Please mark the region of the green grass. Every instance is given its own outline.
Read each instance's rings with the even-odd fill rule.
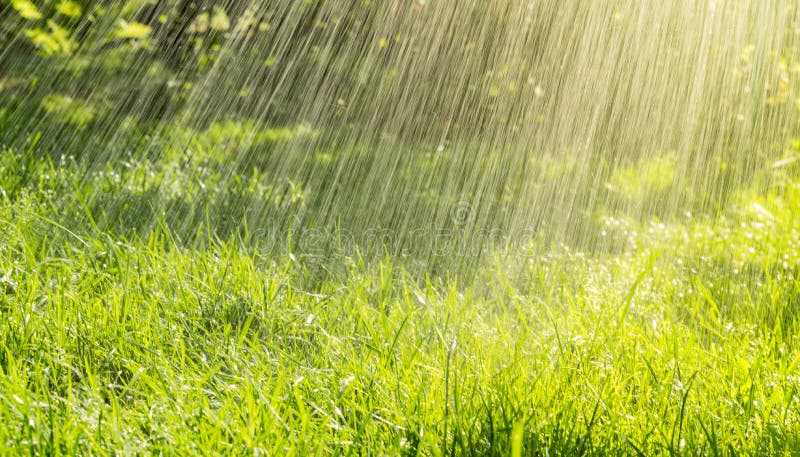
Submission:
[[[0,10],[0,244],[0,455],[161,455],[684,456],[800,455],[800,83],[797,1],[672,2],[659,9],[629,1],[353,2],[298,1],[248,2],[14,0]]]
[[[564,246],[537,244],[495,251],[467,280],[453,275],[421,276],[395,257],[363,258],[356,253],[322,259],[295,250],[288,238],[280,250],[234,236],[186,244],[158,207],[164,195],[132,187],[137,183],[101,170],[87,181],[74,164],[35,159],[20,174],[19,155],[5,151],[0,172],[4,194],[0,211],[0,451],[5,454],[58,455],[166,454],[175,455],[794,455],[800,447],[800,182],[791,166],[769,170],[766,184],[734,192],[729,207],[719,215],[685,218],[664,224],[607,214],[598,224],[612,249],[589,255]],[[104,198],[116,197],[137,191],[142,206],[117,210],[114,217],[150,208],[153,218],[148,231],[128,233],[101,222]],[[105,193],[95,193],[101,183],[112,183]]]

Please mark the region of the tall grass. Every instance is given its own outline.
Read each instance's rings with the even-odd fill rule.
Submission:
[[[144,236],[99,229],[69,167],[40,164],[35,179],[5,194],[0,211],[0,317],[0,441],[6,454],[211,454],[596,455],[790,455],[800,446],[798,329],[800,237],[800,184],[790,166],[774,169],[766,189],[740,190],[722,216],[696,217],[682,223],[643,223],[621,217],[606,217],[602,236],[616,239],[620,250],[590,256],[569,248],[530,244],[524,253],[496,250],[471,281],[450,275],[421,277],[390,257],[369,260],[356,254],[319,260],[285,243],[282,253],[248,244],[240,237],[183,244],[162,217]],[[3,166],[3,185],[19,178],[18,168]],[[71,223],[61,212],[82,213],[87,223]],[[19,157],[5,153],[4,164]]]

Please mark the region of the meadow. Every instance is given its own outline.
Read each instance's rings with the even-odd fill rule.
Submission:
[[[258,236],[196,237],[189,243],[160,216],[142,235],[122,229],[145,208],[169,208],[170,194],[139,189],[138,200],[127,195],[143,170],[127,166],[117,177],[109,172],[87,173],[76,160],[29,159],[23,181],[16,152],[4,150],[0,172],[3,194],[0,243],[1,299],[0,408],[4,453],[42,455],[130,454],[387,455],[792,455],[800,445],[798,328],[800,240],[800,180],[796,162],[786,159],[762,171],[763,184],[737,190],[719,215],[684,216],[665,223],[608,214],[598,222],[598,237],[616,240],[604,251],[587,254],[563,244],[532,240],[525,245],[494,246],[464,280],[455,274],[421,275],[392,256],[330,255],[307,251],[284,236],[282,244],[259,244]],[[113,221],[103,216],[117,202]]]
[[[574,0],[462,2],[386,0],[229,1],[219,0],[11,0],[0,5],[0,455],[116,455],[691,456],[800,456],[800,12],[796,0],[639,2]]]

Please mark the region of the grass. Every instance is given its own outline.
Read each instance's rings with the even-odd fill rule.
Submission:
[[[170,2],[85,2],[15,2],[0,22],[0,62],[0,193],[0,455],[170,455],[679,456],[800,455],[800,143],[796,126],[800,86],[795,2],[779,0],[760,10],[755,2],[691,2],[651,11],[629,2],[529,2],[527,10],[510,1],[460,7],[414,5],[386,10],[307,0],[261,11],[255,1],[240,20],[212,11],[220,26],[179,25]]]
[[[140,168],[115,177],[109,168],[87,176],[76,163],[31,158],[20,173],[23,154],[2,153],[0,226],[0,453],[41,455],[138,454],[197,455],[795,455],[800,446],[800,270],[800,184],[793,164],[768,170],[767,184],[736,190],[724,212],[661,223],[608,214],[598,224],[612,249],[589,255],[566,246],[536,244],[497,250],[468,278],[453,275],[421,276],[394,256],[366,257],[354,250],[324,260],[297,250],[287,238],[280,250],[234,235],[187,243],[169,220],[168,194],[133,187]],[[126,232],[108,221],[144,209],[152,210],[148,231]],[[110,202],[134,202],[124,192],[137,193],[140,206],[118,208],[102,222]]]

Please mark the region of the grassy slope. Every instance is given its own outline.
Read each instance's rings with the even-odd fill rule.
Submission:
[[[789,454],[800,447],[800,354],[798,350],[800,185],[787,177],[771,180],[779,184],[758,194],[742,192],[724,218],[687,220],[680,224],[642,226],[622,219],[608,219],[606,236],[619,238],[627,248],[616,254],[587,256],[564,249],[539,249],[495,257],[469,285],[442,279],[418,280],[388,259],[375,263],[345,257],[325,264],[331,275],[322,280],[301,256],[274,256],[230,241],[197,248],[179,247],[165,227],[155,228],[147,239],[127,238],[80,224],[66,228],[57,216],[68,205],[54,196],[74,193],[72,205],[81,210],[81,191],[66,166],[43,166],[25,190],[4,198],[0,213],[0,438],[5,453],[60,451],[69,454],[146,453],[189,454],[396,454],[507,454],[516,448],[526,455],[687,454]],[[5,189],[20,174],[8,164],[2,170]],[[7,152],[3,163],[17,160]]]

